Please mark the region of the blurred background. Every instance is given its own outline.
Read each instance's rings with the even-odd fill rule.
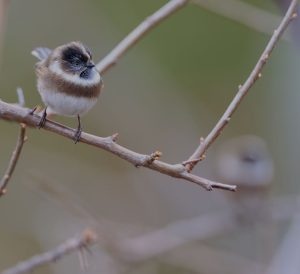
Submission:
[[[100,234],[100,242],[87,257],[89,268],[84,271],[80,268],[77,254],[73,254],[54,264],[38,269],[35,273],[291,273],[298,273],[299,235],[300,227],[297,212],[297,201],[300,189],[298,164],[300,128],[298,121],[300,110],[299,49],[290,35],[278,45],[264,71],[262,78],[250,91],[223,134],[209,150],[206,160],[195,168],[194,173],[213,180],[240,185],[240,192],[230,194],[218,190],[207,192],[195,185],[142,168],[138,168],[108,153],[80,143],[76,145],[69,140],[42,130],[28,130],[26,143],[6,195],[0,199],[0,269],[5,269],[36,254],[49,250],[87,227],[93,228]],[[232,99],[241,83],[246,79],[271,36],[203,7],[200,1],[188,5],[152,31],[124,56],[114,68],[104,76],[105,87],[96,106],[83,119],[84,130],[95,135],[108,136],[116,132],[120,134],[119,143],[137,152],[148,154],[156,150],[163,151],[162,161],[177,163],[187,159],[198,145],[200,136],[206,136]],[[0,87],[2,101],[17,102],[16,87],[23,87],[27,108],[42,104],[36,88],[34,69],[35,59],[30,53],[35,46],[55,47],[73,40],[83,41],[91,48],[95,61],[99,61],[123,38],[146,17],[167,2],[159,0],[146,1],[130,0],[57,0],[21,1],[11,0],[5,13],[5,30],[2,36]],[[4,172],[17,138],[18,124],[0,121],[1,142],[0,147],[0,171]],[[273,15],[274,30],[284,9],[274,1],[250,0],[243,2]],[[165,241],[177,239],[179,244],[160,250],[160,242],[151,241],[155,231],[161,232]],[[55,117],[57,121],[76,128],[76,119]],[[151,255],[146,252],[150,243],[159,250]],[[260,18],[251,13],[251,18],[259,27]],[[107,247],[109,241],[115,248]],[[267,22],[261,22],[262,30]]]

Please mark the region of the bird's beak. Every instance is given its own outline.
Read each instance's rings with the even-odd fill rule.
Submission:
[[[91,68],[95,67],[95,64],[91,61],[89,61],[86,65],[87,68]]]

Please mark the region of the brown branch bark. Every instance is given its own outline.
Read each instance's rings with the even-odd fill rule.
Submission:
[[[97,237],[95,233],[87,228],[79,237],[75,237],[68,240],[54,249],[48,252],[38,255],[37,255],[26,261],[20,262],[16,266],[3,271],[1,274],[20,274],[24,273],[31,272],[38,267],[48,263],[55,262],[60,259],[64,256],[72,252],[77,251],[81,251],[89,246],[97,242]]]
[[[7,186],[11,177],[13,173],[17,163],[23,147],[24,141],[25,143],[26,138],[25,133],[26,135],[26,125],[22,123],[20,125],[20,130],[17,142],[15,149],[12,154],[9,164],[5,172],[5,173],[0,182],[0,197],[6,193],[7,191]]]
[[[153,14],[147,18],[132,31],[106,56],[99,62],[96,66],[101,75],[102,74],[106,73],[111,67],[115,65],[120,58],[132,47],[140,40],[151,30],[175,12],[179,10],[189,2],[189,0],[170,0],[167,4],[163,6]]]
[[[80,139],[81,142],[103,149],[131,163],[136,166],[142,166],[176,178],[179,178],[196,184],[207,190],[211,190],[215,188],[232,191],[236,191],[236,186],[214,182],[187,172],[185,168],[182,164],[169,164],[155,159],[160,154],[158,153],[147,155],[141,154],[128,149],[116,143],[117,134],[107,137],[100,137],[83,132]],[[25,108],[0,101],[0,119],[8,120],[25,124],[32,127],[37,127],[40,120],[40,116],[30,114],[30,109]],[[73,140],[74,136],[74,130],[58,123],[48,120],[45,124],[44,129],[65,137]]]
[[[272,52],[274,48],[278,42],[280,38],[292,20],[297,17],[296,8],[298,4],[298,0],[292,0],[288,9],[283,19],[278,27],[274,32],[265,49],[259,59],[254,68],[247,79],[244,84],[240,86],[238,91],[236,95],[220,119],[206,138],[201,141],[200,144],[194,152],[185,163],[188,171],[190,172],[199,161],[203,160],[205,153],[210,146],[218,137],[229,122],[232,116],[240,104],[243,99],[251,88],[262,75],[262,70],[269,59]]]

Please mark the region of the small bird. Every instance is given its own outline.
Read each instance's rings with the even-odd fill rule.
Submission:
[[[216,165],[216,170],[218,177],[218,179],[224,182],[234,184],[238,186],[238,192],[233,195],[226,195],[229,199],[230,203],[238,221],[243,224],[253,224],[263,220],[265,221],[269,216],[268,207],[272,182],[274,175],[274,166],[272,158],[268,150],[266,142],[260,137],[253,135],[244,135],[230,139],[222,144],[217,154]]]
[[[46,107],[43,112],[41,120],[39,124],[39,128],[43,127],[46,120],[47,114],[56,114],[73,117],[77,115],[78,121],[78,126],[74,138],[76,144],[80,139],[82,130],[80,117],[91,109],[96,103],[103,86],[103,81],[92,60],[92,55],[90,51],[85,45],[80,42],[69,42],[52,50],[48,48],[41,47],[35,48],[31,54],[40,60],[36,64],[37,88]],[[33,109],[32,114],[34,113],[35,109]]]

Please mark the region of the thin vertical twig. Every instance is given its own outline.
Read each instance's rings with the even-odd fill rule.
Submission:
[[[26,124],[22,123],[20,123],[20,128],[19,135],[17,141],[17,143],[15,149],[12,154],[9,164],[5,172],[5,173],[0,182],[0,197],[6,193],[7,191],[7,186],[12,175],[14,171],[19,158],[24,144],[26,140]],[[18,101],[17,105],[24,107],[25,103],[24,93],[23,92],[22,88],[18,87],[17,89]]]
[[[0,197],[6,193],[7,191],[7,186],[12,175],[14,171],[19,158],[25,141],[26,141],[26,125],[22,123],[21,122],[20,127],[19,135],[18,137],[15,149],[12,154],[9,164],[5,172],[5,173],[0,182]]]

